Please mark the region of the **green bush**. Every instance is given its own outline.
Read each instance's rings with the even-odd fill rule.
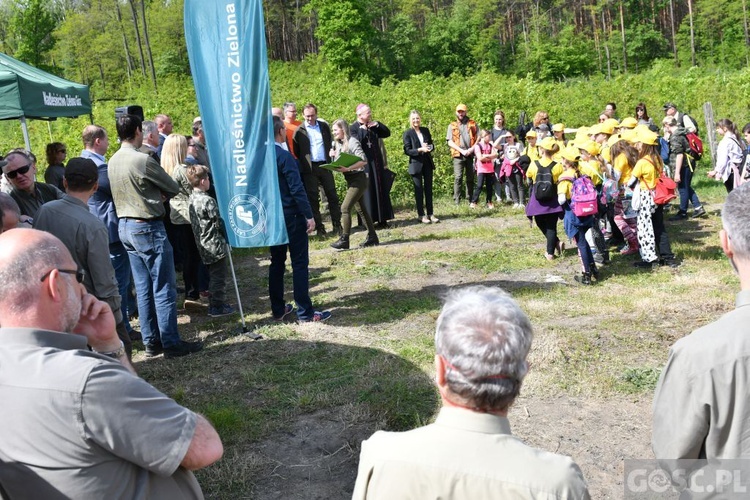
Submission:
[[[635,75],[618,76],[610,80],[600,77],[573,79],[557,83],[539,82],[528,76],[522,78],[483,71],[471,76],[439,77],[427,72],[399,82],[387,80],[377,87],[364,80],[349,82],[345,75],[332,69],[318,57],[309,57],[301,63],[271,62],[269,70],[272,93],[272,105],[280,106],[286,101],[295,101],[300,109],[307,101],[318,105],[320,116],[330,122],[338,118],[354,121],[356,104],[364,101],[372,107],[374,118],[391,128],[392,136],[385,140],[389,166],[398,175],[391,195],[395,202],[412,203],[412,186],[407,171],[407,157],[403,154],[402,135],[407,128],[410,109],[419,110],[436,143],[434,155],[436,165],[435,190],[438,197],[452,194],[452,168],[448,148],[444,140],[448,123],[454,119],[455,105],[462,102],[468,105],[470,116],[485,128],[491,127],[495,109],[504,109],[509,126],[516,127],[520,112],[525,111],[529,120],[538,109],[548,110],[553,122],[563,121],[570,128],[594,123],[607,101],[616,101],[620,118],[631,115],[636,104],[643,100],[657,123],[662,116],[661,105],[671,100],[698,121],[704,141],[708,143],[702,105],[709,100],[712,104],[715,118],[729,117],[741,127],[749,120],[750,70],[708,72],[698,68],[675,70],[671,61],[657,61],[649,71]],[[140,104],[149,118],[160,112],[172,115],[176,131],[187,134],[198,109],[190,76],[166,76],[160,79],[158,95],[147,81],[111,92],[121,97],[114,98],[97,87],[91,89],[94,100],[93,119],[114,134],[114,107],[130,104]],[[88,117],[49,122],[31,121],[29,125],[32,147],[40,158],[40,176],[46,166],[43,157],[44,146],[51,141],[66,142],[72,156],[81,149],[80,132],[89,121]],[[24,144],[17,121],[0,123],[0,153]],[[337,175],[340,191],[346,189],[342,177]],[[702,161],[707,167],[711,155],[705,155]],[[117,148],[116,141],[112,141],[110,154]]]

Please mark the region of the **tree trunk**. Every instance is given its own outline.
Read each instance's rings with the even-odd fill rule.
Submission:
[[[619,6],[620,22],[622,43],[623,59],[623,72],[627,74],[627,59],[626,40],[624,20],[623,7],[622,0],[621,0]]]
[[[157,82],[153,58],[150,43],[147,26],[144,0],[141,0],[141,11],[143,27],[144,37],[150,66],[151,70],[151,75],[155,91],[158,91],[157,86]]]
[[[590,5],[590,10],[592,26],[595,47],[597,54],[599,66],[598,65],[599,71],[602,71],[603,65],[600,39],[599,34],[595,12],[594,5]]]
[[[138,46],[140,57],[141,68],[143,77],[147,76],[146,72],[145,61],[141,40],[139,28],[138,18],[134,2],[134,0],[129,0],[135,31],[136,41]]]
[[[132,57],[130,53],[129,46],[125,30],[122,21],[122,17],[120,9],[119,2],[115,0],[116,13],[116,17],[121,30],[126,58],[127,64],[127,73],[129,81],[132,77],[132,74],[134,70]]]
[[[690,29],[691,51],[691,60],[692,66],[696,66],[696,60],[695,43],[694,30],[693,15],[692,4],[692,0],[688,0],[689,19]]]
[[[605,50],[607,62],[607,80],[611,80],[611,64],[610,53],[608,45],[605,45]]]
[[[676,67],[679,67],[679,62],[676,41],[675,27],[674,10],[674,0],[670,0],[669,4],[670,10],[670,20],[672,41],[673,53]]]

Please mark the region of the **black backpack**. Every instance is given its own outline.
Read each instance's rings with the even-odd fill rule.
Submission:
[[[538,170],[536,175],[534,184],[535,186],[535,196],[538,201],[552,201],[556,196],[556,192],[555,185],[553,181],[552,168],[557,164],[553,161],[546,167],[542,167],[539,161],[537,159],[535,162]]]

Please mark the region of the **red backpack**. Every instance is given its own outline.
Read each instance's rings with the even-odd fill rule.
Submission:
[[[703,144],[701,139],[697,134],[689,131],[686,135],[688,142],[690,150],[690,154],[695,161],[699,161],[702,157],[703,151]]]

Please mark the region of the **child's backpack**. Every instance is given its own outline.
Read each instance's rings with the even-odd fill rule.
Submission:
[[[598,213],[599,197],[598,193],[590,177],[586,175],[582,175],[573,181],[572,188],[571,200],[570,204],[574,214],[579,217],[594,215]]]
[[[691,158],[692,157],[696,162],[702,158],[703,150],[703,144],[701,139],[697,134],[692,132],[687,132],[686,136],[689,145]]]
[[[618,184],[616,180],[612,178],[605,178],[602,184],[602,193],[605,199],[606,203],[610,203],[614,201],[618,197],[619,193],[619,189]]]
[[[535,186],[535,196],[538,201],[550,201],[557,197],[556,188],[553,180],[552,169],[556,162],[549,163],[551,164],[546,167],[542,167],[539,161],[537,159],[535,162],[538,170],[536,175],[534,184]]]
[[[653,197],[655,205],[665,205],[677,197],[676,192],[677,186],[675,182],[664,174],[663,170],[657,181],[656,187],[653,191]]]

